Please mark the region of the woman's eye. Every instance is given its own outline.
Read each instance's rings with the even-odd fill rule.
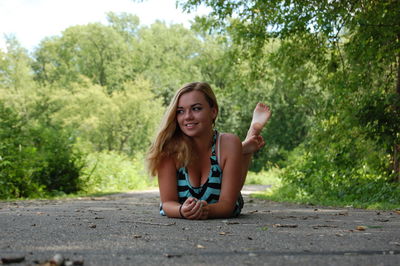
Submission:
[[[194,107],[193,110],[195,111],[199,111],[203,109],[200,107]]]
[[[182,110],[177,110],[177,114],[183,114],[185,112]]]

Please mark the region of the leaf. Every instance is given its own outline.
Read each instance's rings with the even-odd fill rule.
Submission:
[[[277,227],[290,228],[296,228],[299,226],[296,224],[274,224],[273,227]]]
[[[383,228],[383,226],[375,225],[370,225],[372,226],[368,226],[368,228]]]
[[[341,212],[336,214],[334,215],[336,216],[348,216],[348,212]]]
[[[182,257],[182,255],[180,254],[164,254],[165,257],[170,258],[178,257]]]
[[[364,231],[368,228],[365,226],[358,226],[357,225],[356,230],[360,231]]]
[[[222,222],[228,225],[237,224],[241,224],[239,222],[235,221],[223,220]]]
[[[25,257],[23,256],[19,257],[7,257],[1,258],[2,265],[3,264],[19,263],[25,261]]]
[[[339,226],[335,225],[313,225],[315,226],[311,226],[315,229],[316,229],[324,227],[332,228],[336,228]]]
[[[387,222],[390,220],[388,219],[374,219],[374,221],[383,222]]]

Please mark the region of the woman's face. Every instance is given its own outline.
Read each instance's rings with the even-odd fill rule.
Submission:
[[[184,134],[191,137],[195,137],[200,135],[205,132],[210,132],[213,126],[213,122],[217,115],[217,111],[215,107],[212,108],[207,101],[203,92],[199,91],[191,91],[181,95],[178,101],[177,112],[176,116],[178,125]]]

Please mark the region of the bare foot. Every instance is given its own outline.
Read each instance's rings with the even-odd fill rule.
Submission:
[[[256,152],[262,148],[265,144],[265,142],[262,136],[260,135],[251,135],[253,136],[249,136],[242,142],[242,146],[243,154],[251,154]]]
[[[255,108],[253,113],[253,117],[251,123],[246,139],[251,136],[255,135],[259,135],[262,129],[268,121],[270,119],[271,113],[269,106],[266,105],[262,103],[258,103]]]

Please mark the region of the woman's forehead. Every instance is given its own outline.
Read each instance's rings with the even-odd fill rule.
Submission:
[[[190,106],[196,104],[196,103],[203,104],[207,103],[204,93],[200,91],[195,90],[193,91],[187,92],[181,95],[178,101],[178,106],[186,106],[186,105]]]

